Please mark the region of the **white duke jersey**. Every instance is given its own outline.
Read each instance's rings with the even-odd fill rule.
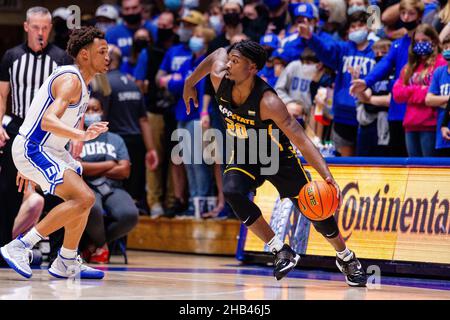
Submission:
[[[80,100],[75,104],[71,104],[67,107],[60,120],[70,127],[77,127],[81,119],[87,108],[90,92],[83,79],[77,66],[73,65],[67,65],[56,68],[43,84],[35,96],[26,115],[23,123],[19,130],[19,134],[26,139],[40,146],[59,150],[64,149],[70,139],[59,136],[47,131],[42,130],[41,125],[42,119],[45,112],[54,101],[51,89],[53,82],[58,76],[69,73],[77,75],[82,85],[82,90]]]

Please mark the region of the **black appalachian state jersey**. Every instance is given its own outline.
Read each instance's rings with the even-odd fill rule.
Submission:
[[[274,89],[258,76],[255,76],[255,84],[253,89],[247,99],[242,105],[238,106],[232,102],[232,89],[235,82],[224,77],[221,82],[215,96],[217,102],[223,119],[225,124],[227,143],[232,142],[235,150],[239,139],[241,144],[245,139],[246,158],[248,162],[250,150],[255,155],[259,155],[258,148],[265,145],[265,154],[270,155],[271,144],[275,144],[277,148],[281,153],[280,155],[285,154],[292,155],[292,147],[287,137],[277,126],[272,120],[262,120],[260,116],[260,102],[265,92],[269,90],[275,93]],[[236,162],[236,152],[233,152]],[[276,129],[278,136],[274,135]],[[254,162],[250,160],[250,163],[254,164]]]

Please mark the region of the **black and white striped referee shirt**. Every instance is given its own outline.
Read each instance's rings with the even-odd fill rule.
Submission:
[[[54,70],[57,66],[70,64],[74,63],[72,59],[65,51],[52,44],[48,44],[42,52],[34,52],[25,43],[7,50],[2,59],[0,66],[0,81],[10,82],[12,105],[12,114],[13,114],[23,119],[26,114],[34,96],[37,92],[45,80]]]

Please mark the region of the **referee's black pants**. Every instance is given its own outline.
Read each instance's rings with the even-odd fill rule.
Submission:
[[[23,193],[19,193],[17,189],[16,182],[17,170],[14,164],[11,151],[13,142],[18,133],[18,130],[21,124],[20,120],[15,119],[7,126],[6,131],[10,138],[6,143],[2,150],[3,152],[0,156],[0,235],[0,246],[3,246],[12,240],[12,232],[15,219],[19,211],[23,198]],[[6,265],[6,264],[0,256],[0,265]]]

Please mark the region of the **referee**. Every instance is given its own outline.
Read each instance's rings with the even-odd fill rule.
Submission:
[[[52,16],[48,9],[41,7],[33,7],[27,10],[24,25],[24,29],[27,34],[27,42],[6,51],[1,61],[0,68],[0,147],[4,150],[0,157],[0,197],[1,201],[0,210],[0,247],[12,240],[12,232],[14,220],[20,209],[23,199],[23,195],[17,192],[16,181],[17,171],[13,162],[11,151],[12,142],[16,136],[35,94],[47,78],[58,65],[72,64],[72,59],[64,51],[54,45],[47,43],[52,27]],[[4,129],[2,125],[6,111],[7,99],[11,91],[12,110],[9,115],[12,119]]]

